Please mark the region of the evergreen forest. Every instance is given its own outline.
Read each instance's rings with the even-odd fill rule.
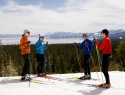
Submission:
[[[75,48],[73,43],[71,44],[49,44],[48,49],[45,50],[45,69],[47,74],[55,74],[76,73],[80,72],[80,67],[78,63],[78,58],[79,60],[82,68],[84,63],[82,62],[84,61],[83,54],[84,51],[83,50],[79,50]],[[21,54],[21,50],[19,49],[19,45],[0,45],[0,76],[14,76],[21,75],[24,63],[24,60]],[[112,45],[113,51],[112,55],[113,55],[112,59],[110,63],[109,70],[112,71],[125,71],[125,40],[112,39]],[[31,48],[30,61],[31,65],[30,68],[30,73],[35,74],[37,73],[37,67],[36,54],[35,45],[33,44],[31,44]],[[98,61],[97,52],[95,48],[93,48],[92,58],[93,58],[97,71],[100,71],[100,66]],[[93,72],[95,72],[93,64],[91,60],[91,58],[89,63],[90,63],[92,73]],[[102,58],[102,53],[100,50],[100,55]],[[102,42],[101,40],[98,42]],[[81,44],[79,43],[78,43],[79,45]],[[82,70],[83,72],[83,69]]]

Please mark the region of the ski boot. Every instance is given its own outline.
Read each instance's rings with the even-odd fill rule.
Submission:
[[[89,73],[87,76],[88,79],[91,79],[91,75]]]
[[[107,83],[103,84],[100,84],[95,87],[104,88],[110,88],[111,86],[111,84],[105,84]]]
[[[22,76],[21,79],[21,81],[26,81],[26,77],[24,76]]]
[[[104,83],[103,88],[110,88],[111,86],[111,84],[105,84]]]
[[[86,75],[79,78],[79,79],[83,80],[87,80],[88,78],[88,76]]]
[[[44,73],[42,73],[42,76],[46,76],[46,74]]]

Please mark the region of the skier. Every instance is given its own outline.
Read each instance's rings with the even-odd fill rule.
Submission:
[[[100,43],[96,41],[96,39],[93,40],[94,42],[101,51],[102,49],[103,54],[102,69],[102,71],[105,77],[106,83],[105,84],[101,84],[97,86],[99,87],[110,88],[111,87],[109,75],[108,70],[109,64],[111,60],[112,56],[112,46],[110,38],[108,37],[109,31],[107,29],[103,29],[105,30],[102,30],[101,34],[102,38],[104,38],[103,42],[101,43],[103,44],[98,44]]]
[[[31,41],[28,40],[29,34],[30,36],[30,32],[27,28],[25,31],[24,29],[24,34],[23,34],[21,39],[20,40],[20,49],[21,49],[24,60],[25,61],[22,74],[21,80],[27,80],[26,72],[27,74],[29,72],[30,62],[29,58],[30,50],[30,45]]]
[[[80,79],[84,79],[82,80],[87,79],[91,79],[91,76],[89,62],[90,56],[92,53],[92,48],[94,48],[94,43],[90,40],[88,38],[86,34],[82,34],[84,35],[82,36],[84,40],[80,46],[79,46],[75,43],[73,44],[77,47],[76,48],[80,49],[84,49],[84,67],[83,65],[84,69],[84,76],[80,77]]]
[[[38,64],[37,69],[37,76],[47,76],[43,73],[44,59],[44,51],[47,47],[48,46],[48,42],[47,41],[45,45],[44,42],[44,36],[41,36],[40,34],[39,39],[36,43],[36,56]]]

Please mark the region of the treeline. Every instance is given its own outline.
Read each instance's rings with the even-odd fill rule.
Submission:
[[[80,72],[80,69],[78,63],[78,56],[82,67],[83,65],[83,52],[85,51],[80,50],[76,50],[76,49],[73,44],[49,44],[49,48],[45,50],[45,56],[46,62],[45,60],[46,66],[46,73],[75,73]],[[0,47],[0,76],[8,76],[17,75],[21,75],[23,66],[24,64],[24,60],[21,54],[21,52],[19,48],[19,45],[3,45],[1,46]],[[125,43],[124,39],[123,41],[113,39],[112,41],[113,49],[113,57],[110,66],[109,70],[113,70],[114,71],[116,70],[125,71]],[[31,73],[37,74],[36,69],[37,67],[36,54],[35,45],[31,45],[31,52],[30,56],[31,66]],[[94,47],[92,56],[93,58],[98,71],[100,70],[100,67],[98,62],[96,49]],[[93,64],[90,59],[91,71],[94,71]],[[78,55],[77,57],[77,53],[78,51]],[[100,51],[100,55],[102,55],[101,53]]]

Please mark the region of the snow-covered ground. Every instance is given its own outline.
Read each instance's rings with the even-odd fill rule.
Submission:
[[[112,87],[110,89],[98,88],[93,87],[92,85],[97,84],[99,84],[102,83],[98,80],[88,80],[84,81],[82,80],[77,80],[74,78],[72,77],[79,77],[83,74],[78,73],[76,74],[62,74],[50,75],[52,76],[58,78],[54,80],[53,79],[49,79],[49,80],[44,78],[40,78],[32,76],[30,77],[33,77],[33,80],[32,80],[29,88],[29,82],[22,82],[19,80],[20,78],[19,76],[15,77],[0,77],[0,95],[125,95],[125,72],[121,72],[117,71],[118,72],[110,72],[111,80]],[[96,73],[92,73],[92,78],[97,79],[97,77]],[[101,79],[101,75],[102,74],[98,73],[100,75],[100,79]]]

